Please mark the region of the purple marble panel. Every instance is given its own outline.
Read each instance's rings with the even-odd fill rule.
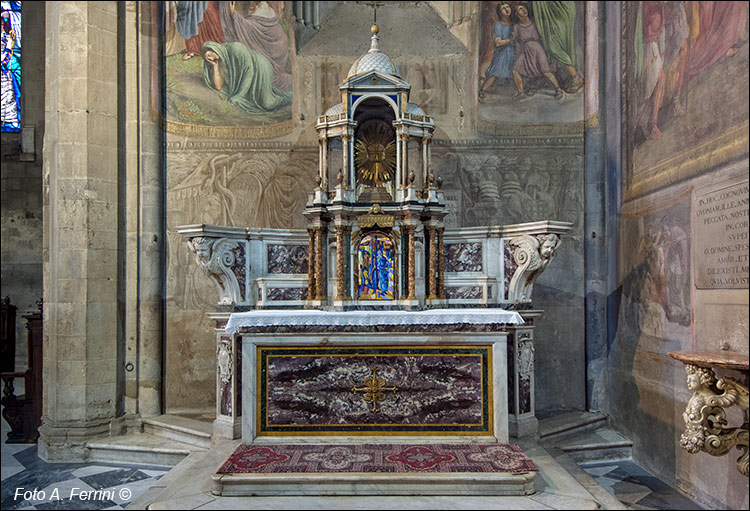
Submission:
[[[221,382],[221,392],[220,411],[220,415],[231,416],[232,412],[231,387],[231,382]]]
[[[246,266],[245,243],[242,243],[233,249],[235,261],[232,267],[232,271],[236,275],[239,285],[240,297],[242,301],[246,301]]]
[[[306,274],[308,271],[308,245],[268,245],[267,253],[268,269],[268,274]]]
[[[444,248],[445,260],[445,272],[481,272],[483,268],[482,261],[482,242],[473,242],[471,243],[458,243],[446,244]]]
[[[266,391],[265,424],[269,426],[282,425],[326,426],[339,425],[483,425],[482,356],[472,354],[438,355],[322,355],[268,356],[265,372]],[[377,378],[383,380],[384,387],[395,387],[396,391],[383,389],[383,400],[377,402],[377,411],[372,411],[372,400],[366,400],[366,392],[353,392],[354,387],[365,388],[367,379],[371,379],[373,369],[377,369]]]
[[[504,299],[508,300],[508,291],[511,279],[517,267],[517,265],[515,261],[509,244],[506,239],[504,246]]]
[[[269,288],[267,291],[267,299],[270,301],[295,300],[303,300],[307,299],[308,291],[307,287],[301,287],[297,288]]]
[[[514,335],[511,331],[507,337],[507,362],[508,360],[507,369],[508,377],[507,381],[508,393],[508,411],[510,415],[516,414],[516,406],[515,401],[516,391],[516,387],[515,364],[512,362],[515,360],[514,339]]]
[[[445,292],[446,298],[451,299],[482,299],[482,288],[479,286],[461,286],[459,287],[446,287]]]
[[[238,341],[235,345],[235,371],[234,375],[235,391],[235,416],[240,417],[242,414],[242,343]]]

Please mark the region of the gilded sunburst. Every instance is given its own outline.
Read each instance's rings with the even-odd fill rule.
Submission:
[[[385,122],[379,120],[369,122],[363,126],[355,144],[355,164],[358,175],[358,183],[370,186],[381,186],[385,183],[392,181],[395,174],[396,162],[396,145],[393,132]]]

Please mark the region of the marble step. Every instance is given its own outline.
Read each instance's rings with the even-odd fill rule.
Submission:
[[[192,452],[205,449],[183,443],[169,440],[146,433],[133,433],[125,435],[95,440],[87,443],[88,454],[87,461],[103,461],[121,463],[143,464],[172,467],[176,465]]]
[[[557,447],[577,462],[630,459],[632,454],[632,441],[610,428],[605,427],[592,431],[587,431],[566,439],[558,444]]]
[[[165,414],[160,416],[143,419],[142,421],[144,433],[207,449],[211,447],[212,443],[212,424],[209,422],[197,420],[170,414]]]
[[[553,416],[539,421],[539,442],[545,445],[555,446],[565,440],[585,432],[594,430],[607,426],[607,416],[597,412],[593,412],[573,411]]]

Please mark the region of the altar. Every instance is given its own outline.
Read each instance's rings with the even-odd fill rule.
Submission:
[[[217,398],[214,437],[242,438],[242,444],[214,476],[215,494],[359,494],[372,491],[391,494],[454,494],[468,491],[488,495],[523,495],[533,492],[534,465],[508,438],[537,435],[537,421],[534,412],[534,320],[543,313],[532,305],[533,285],[549,264],[570,223],[548,220],[510,225],[447,229],[444,222],[448,211],[440,176],[435,176],[430,165],[434,120],[408,99],[410,88],[391,59],[379,49],[378,25],[373,25],[370,51],[355,61],[340,88],[342,101],[317,119],[319,154],[317,177],[304,211],[308,230],[239,228],[200,224],[178,227],[201,270],[216,286],[219,296],[217,311],[209,315],[216,321]]]

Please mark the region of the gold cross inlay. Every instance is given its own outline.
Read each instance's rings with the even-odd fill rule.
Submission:
[[[365,378],[363,387],[357,387],[356,385],[352,387],[352,393],[363,392],[365,401],[373,402],[371,410],[374,414],[378,412],[377,402],[384,401],[385,399],[385,395],[383,391],[389,390],[395,393],[398,390],[396,386],[385,387],[385,379],[377,377],[377,369],[372,368],[372,377],[368,378]]]

